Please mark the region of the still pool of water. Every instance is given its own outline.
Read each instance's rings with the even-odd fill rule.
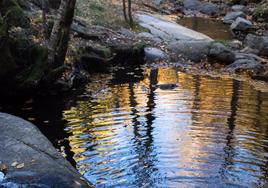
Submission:
[[[268,94],[256,90],[249,84],[226,78],[215,78],[182,73],[173,68],[143,69],[136,68],[134,71],[120,70],[113,74],[93,76],[84,93],[73,97],[41,100],[31,99],[22,104],[10,105],[2,105],[2,110],[27,118],[34,122],[62,152],[67,154],[67,159],[71,161],[84,176],[98,187],[255,187],[265,185],[268,179]]]
[[[225,24],[224,25],[222,20],[218,20],[206,18],[198,17],[184,17],[176,21],[180,24],[195,31],[203,33],[216,40],[230,40],[234,37],[233,36],[230,30],[230,26]]]

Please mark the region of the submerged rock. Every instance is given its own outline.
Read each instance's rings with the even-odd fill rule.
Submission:
[[[250,21],[240,17],[239,17],[234,21],[236,22],[233,22],[231,26],[231,30],[245,31],[253,27],[253,25]]]
[[[236,12],[232,12],[226,13],[228,14],[224,17],[223,22],[227,24],[232,24],[238,17],[245,18],[246,18],[246,16],[244,12],[240,11]]]
[[[4,113],[0,113],[0,156],[1,162],[7,166],[4,179],[0,183],[0,187],[49,187],[68,188],[93,187],[72,167],[70,163],[65,160],[56,150],[51,144],[34,125],[20,118]]]

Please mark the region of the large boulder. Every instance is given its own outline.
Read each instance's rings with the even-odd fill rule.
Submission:
[[[0,113],[0,154],[1,176],[5,176],[0,179],[0,187],[40,187],[77,188],[81,188],[92,187],[56,150],[43,134],[32,124],[20,118],[4,113]]]
[[[260,55],[264,56],[268,56],[268,36],[259,36],[251,34],[248,34],[244,41],[244,45],[252,49],[257,50],[257,54]]]
[[[229,48],[223,44],[218,42],[214,42],[216,43],[212,43],[211,47],[210,45],[210,50],[208,56],[213,60],[222,63],[226,64],[230,64],[234,62],[235,60],[235,53]]]
[[[230,28],[232,29],[230,30],[241,31],[246,31],[252,28],[253,26],[253,25],[250,21],[240,17],[239,17],[234,21],[236,22],[233,22]]]
[[[232,24],[238,17],[245,18],[246,18],[246,17],[245,13],[241,11],[236,11],[238,12],[231,12],[227,13],[223,20],[224,23],[228,24]]]
[[[175,53],[184,57],[185,58],[195,62],[198,62],[207,57],[208,53],[209,54],[211,42],[205,41],[192,41],[180,40],[182,41],[178,41],[170,43],[168,47],[171,50]]]

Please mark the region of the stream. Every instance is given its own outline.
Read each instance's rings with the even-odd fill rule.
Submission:
[[[267,183],[268,173],[268,94],[255,89],[247,83],[227,78],[217,78],[187,74],[176,70],[176,68],[165,67],[154,69],[142,67],[126,68],[118,68],[107,74],[95,74],[87,85],[85,91],[65,97],[52,97],[27,99],[22,102],[1,100],[0,105],[1,110],[27,119],[39,126],[40,129],[69,161],[90,181],[98,187],[220,187],[254,187],[261,186]]]

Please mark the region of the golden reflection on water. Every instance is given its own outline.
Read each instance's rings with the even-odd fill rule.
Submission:
[[[268,99],[267,94],[253,89],[248,84],[225,78],[214,78],[203,76],[196,76],[179,72],[172,68],[160,68],[156,70],[146,69],[142,80],[135,82],[117,83],[105,82],[105,91],[100,92],[101,97],[96,93],[92,96],[84,98],[78,101],[76,106],[64,112],[64,117],[68,122],[67,131],[73,135],[68,138],[79,170],[92,182],[103,186],[121,186],[132,185],[137,188],[145,185],[157,187],[166,186],[175,187],[179,184],[187,187],[218,184],[224,186],[232,185],[237,186],[253,186],[266,183],[268,159],[268,150],[267,146],[268,140]]]

